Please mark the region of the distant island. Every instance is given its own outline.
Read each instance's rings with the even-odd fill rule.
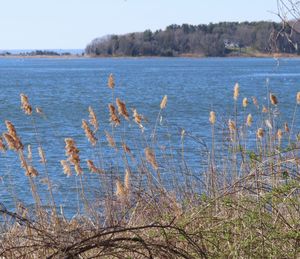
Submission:
[[[142,56],[165,56],[169,57],[184,56],[203,56],[212,57],[235,56],[266,56],[272,53],[276,53],[288,55],[300,55],[297,43],[300,39],[300,35],[295,28],[300,26],[294,23],[285,27],[282,23],[262,21],[260,22],[225,22],[196,25],[183,24],[181,25],[170,25],[164,30],[138,32],[121,35],[110,35],[95,39],[86,46],[85,54],[93,57],[110,56],[116,57],[129,56],[135,57]]]

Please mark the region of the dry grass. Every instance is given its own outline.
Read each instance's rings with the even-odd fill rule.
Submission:
[[[79,184],[77,190],[84,213],[80,213],[71,218],[65,215],[62,207],[57,206],[52,194],[52,179],[47,178],[51,203],[43,205],[34,180],[40,177],[33,165],[31,147],[28,147],[30,157],[24,156],[24,147],[12,122],[6,121],[7,130],[0,139],[0,149],[2,153],[15,152],[21,163],[29,180],[29,187],[35,202],[33,209],[17,203],[14,211],[9,211],[4,205],[0,205],[1,222],[0,257],[7,258],[296,258],[300,257],[300,189],[299,174],[300,170],[299,137],[291,132],[297,122],[297,107],[300,103],[298,91],[295,100],[295,110],[290,129],[287,122],[283,124],[276,115],[280,102],[274,94],[268,93],[270,104],[259,104],[256,97],[240,97],[240,88],[237,82],[233,90],[234,105],[234,113],[228,116],[234,118],[222,122],[216,111],[211,111],[206,122],[211,124],[212,140],[210,144],[203,143],[186,130],[181,130],[180,160],[176,160],[174,153],[175,144],[163,148],[159,142],[160,127],[158,120],[165,115],[167,108],[167,95],[157,105],[159,110],[156,122],[153,126],[152,135],[147,137],[142,124],[145,118],[134,109],[130,117],[124,102],[116,98],[118,112],[123,118],[118,117],[113,99],[109,105],[109,119],[112,124],[112,134],[99,128],[96,112],[89,106],[89,120],[82,120],[82,126],[93,151],[93,158],[87,160],[87,169],[93,174],[99,177],[99,187],[102,195],[91,200],[89,186],[84,179],[90,175],[82,165],[81,152],[71,136],[65,139],[66,160],[61,160],[62,170],[68,177],[77,177]],[[206,148],[203,156],[204,166],[200,167],[201,175],[192,173],[185,160],[185,139],[193,139]],[[123,124],[133,126],[140,132],[140,136],[135,136],[135,153],[127,145],[126,135],[123,131],[120,137],[116,127]],[[112,159],[116,164],[113,171],[103,167],[103,154],[113,147]],[[27,115],[35,116],[27,96],[22,93],[21,98],[22,108]],[[106,136],[109,147],[103,148],[97,140],[95,133]],[[41,162],[47,169],[47,160],[43,147],[39,146],[38,150]],[[108,81],[109,88],[116,91],[114,77],[110,75]],[[255,115],[247,110],[252,105],[256,110]],[[12,150],[7,152],[6,145]],[[217,136],[222,136],[221,143]],[[77,175],[72,174],[73,169]]]

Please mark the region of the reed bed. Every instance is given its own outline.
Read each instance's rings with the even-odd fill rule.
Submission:
[[[158,105],[157,120],[152,124],[135,108],[126,106],[126,102],[118,97],[118,87],[113,74],[109,74],[107,85],[112,97],[107,109],[107,120],[111,125],[111,131],[101,127],[105,122],[98,121],[97,109],[87,106],[87,118],[82,119],[82,131],[90,146],[92,157],[84,161],[80,155],[87,150],[80,150],[72,136],[65,139],[65,157],[61,157],[61,173],[76,179],[78,204],[71,204],[78,207],[78,213],[72,216],[64,214],[64,208],[55,200],[54,190],[55,180],[48,172],[47,154],[40,143],[38,149],[40,162],[44,167],[43,175],[36,169],[30,144],[25,147],[18,131],[11,120],[5,122],[7,129],[0,139],[1,155],[15,153],[28,180],[28,188],[35,203],[31,206],[22,203],[15,193],[15,209],[11,210],[0,204],[1,225],[0,258],[279,258],[300,258],[300,155],[300,135],[296,131],[299,120],[300,91],[295,96],[295,107],[292,122],[282,121],[278,114],[281,99],[268,89],[268,100],[260,104],[257,97],[241,96],[238,82],[233,87],[233,112],[225,118],[213,110],[207,113],[207,123],[211,128],[211,140],[207,143],[186,129],[178,129],[178,142],[174,143],[168,135],[172,127],[166,120],[168,105],[167,94]],[[21,108],[28,119],[32,118],[33,130],[38,139],[39,130],[34,118],[45,114],[40,107],[33,108],[27,95],[21,93]],[[185,152],[190,141],[194,141],[200,147],[202,164],[196,170],[189,167]],[[48,199],[41,199],[38,181],[41,176],[46,180]],[[98,186],[98,195],[94,195],[88,180],[91,176]],[[129,129],[135,132],[134,142],[127,139]],[[105,160],[109,155],[114,164],[108,168]],[[107,145],[103,147],[102,138],[107,140]]]

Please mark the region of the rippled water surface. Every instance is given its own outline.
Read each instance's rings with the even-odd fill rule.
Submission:
[[[180,132],[182,128],[203,139],[209,146],[210,127],[208,123],[208,113],[212,109],[217,112],[219,120],[225,121],[233,112],[233,104],[232,92],[235,81],[240,83],[240,102],[243,97],[256,96],[260,103],[266,103],[267,87],[278,96],[282,121],[291,120],[295,104],[295,93],[300,90],[300,59],[282,59],[278,61],[273,59],[239,58],[215,58],[199,59],[177,58],[151,58],[83,59],[0,59],[0,117],[1,121],[0,128],[1,132],[5,131],[4,120],[11,120],[15,125],[25,145],[31,144],[34,152],[34,163],[41,173],[37,180],[41,182],[44,177],[44,168],[39,164],[37,151],[38,143],[42,144],[46,153],[49,173],[53,182],[56,198],[60,204],[72,208],[76,200],[76,178],[66,178],[60,167],[59,161],[65,159],[64,148],[64,137],[74,137],[81,151],[82,160],[95,157],[95,152],[91,151],[81,128],[81,120],[88,117],[87,109],[90,104],[98,115],[101,131],[99,138],[103,146],[107,145],[102,129],[110,130],[107,105],[112,99],[112,91],[106,86],[109,73],[114,73],[116,84],[114,96],[126,101],[129,110],[135,106],[140,113],[144,114],[149,122],[145,124],[145,134],[150,135],[156,120],[161,99],[166,93],[168,97],[167,109],[162,113],[162,130],[158,126],[158,131],[169,136],[165,139],[161,138],[162,144],[168,145],[166,139],[170,138],[175,146],[180,146]],[[13,206],[12,192],[8,186],[12,186],[20,200],[26,203],[31,201],[27,180],[15,154],[11,151],[0,155],[1,166],[0,171],[1,180],[0,201],[9,206]],[[25,116],[20,109],[20,93],[27,93],[33,106],[41,106],[47,118]],[[187,146],[185,152],[190,167],[197,172],[199,165],[198,143],[190,141]],[[116,131],[134,147],[137,141],[138,128],[134,124],[127,126],[122,126]],[[104,167],[110,168],[114,161],[114,151],[107,149]],[[254,113],[253,106],[248,109]],[[34,133],[36,126],[38,135]],[[168,124],[168,130],[163,126]],[[95,193],[99,192],[96,187]]]

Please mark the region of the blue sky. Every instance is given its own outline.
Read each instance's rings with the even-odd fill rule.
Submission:
[[[0,18],[0,49],[52,49],[84,48],[88,42],[97,37],[109,34],[119,34],[138,31],[162,29],[171,24],[180,24],[184,23],[197,24],[224,21],[242,21],[273,20],[278,21],[276,15],[271,13],[277,11],[276,0],[0,0],[1,13]]]

